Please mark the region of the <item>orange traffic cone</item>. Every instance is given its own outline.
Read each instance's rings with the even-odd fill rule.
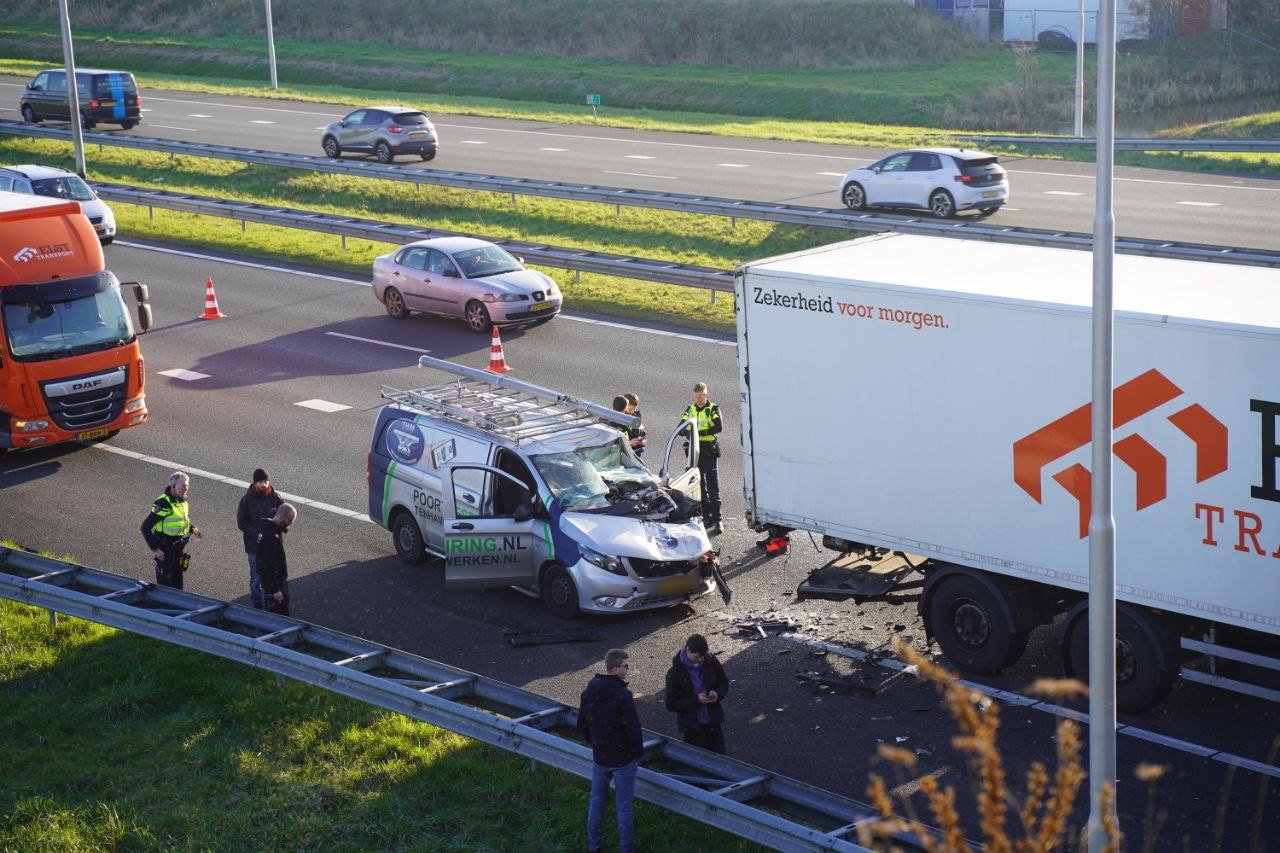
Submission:
[[[222,319],[227,316],[221,312],[218,305],[213,285],[212,278],[208,277],[206,283],[205,309],[203,315],[197,319],[208,320]]]
[[[504,373],[513,370],[506,364],[502,343],[499,334],[498,328],[495,324],[492,328],[491,350],[488,371],[498,373]]]

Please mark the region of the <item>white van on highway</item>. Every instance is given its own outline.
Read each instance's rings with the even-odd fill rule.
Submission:
[[[598,405],[506,377],[423,355],[420,364],[461,378],[435,387],[406,391],[383,387],[382,396],[388,400],[375,421],[368,461],[369,517],[391,531],[397,553],[406,563],[419,563],[427,553],[444,559],[446,588],[519,587],[537,593],[552,612],[568,618],[582,611],[612,614],[671,605],[704,595],[717,584],[718,565],[700,516],[696,439],[680,459],[686,469],[675,479],[665,476],[675,442],[691,425],[684,421],[668,439],[662,472],[656,477],[634,456],[620,429],[636,419]]]

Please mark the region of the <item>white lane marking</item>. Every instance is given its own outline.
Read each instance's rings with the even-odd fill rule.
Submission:
[[[1044,191],[1043,194],[1047,195],[1066,196],[1070,197],[1083,196],[1085,193],[1066,191],[1058,191]]]
[[[276,123],[275,121],[267,120],[250,120],[250,123],[261,125],[272,125]]]
[[[144,127],[152,128],[170,129],[189,132],[198,132],[198,130],[194,128],[190,128],[175,126],[170,126],[151,123],[147,123]]]
[[[237,266],[367,287],[371,287],[372,282],[335,275],[310,272],[259,262],[215,256],[184,250],[138,244],[117,239],[114,245],[172,255],[228,264]],[[678,338],[697,342],[736,347],[736,341],[629,325],[621,323],[562,314],[560,319],[615,328],[623,330]],[[325,332],[328,335],[421,353],[430,353],[431,350],[384,342],[336,332]]]
[[[352,408],[351,406],[314,398],[295,403],[296,406],[310,409],[326,413],[335,413]]]
[[[188,117],[205,119],[212,118],[212,116],[208,114],[188,114],[187,118]]]
[[[727,168],[742,169],[751,167],[747,164],[725,163],[720,163],[716,166]]]
[[[814,173],[820,176],[834,177],[838,177],[843,178],[846,173],[842,172],[824,172],[826,171]]]
[[[649,160],[657,159],[656,157],[651,155],[640,155],[630,154],[625,156],[626,159]]]
[[[182,470],[192,477],[197,477],[238,487],[243,490],[248,488],[251,483],[178,463],[102,443],[87,443],[86,446],[157,466],[171,471]],[[373,523],[367,514],[286,492],[278,492],[283,499],[296,505],[303,505],[351,519]]]
[[[570,150],[566,148],[548,147],[542,147],[538,149],[542,151],[553,152],[565,152]]]
[[[1280,778],[1280,766],[1266,764],[1234,754],[1130,725],[1120,723],[1115,730],[1120,733],[1200,757],[1236,766],[1276,778]],[[961,682],[966,688],[997,700],[1072,719],[1085,725],[1089,722],[1089,714],[1042,701],[1013,692],[991,687],[965,680]],[[833,643],[813,640],[791,633],[784,633],[779,636],[797,643],[814,647],[893,670],[916,673],[916,668],[894,658],[873,658],[862,650]],[[732,619],[728,614],[717,614],[719,618]]]
[[[387,347],[401,349],[421,354],[430,354],[430,350],[399,344],[342,333],[334,332],[324,332],[327,335],[370,344]]]
[[[676,176],[657,175],[653,174],[611,170],[604,170],[604,174],[611,174],[627,176],[631,176],[670,180],[678,180]]]
[[[1179,205],[1202,207],[1212,207],[1221,206],[1220,203],[1193,201],[1180,201],[1175,203]]]
[[[454,144],[467,145],[484,145],[489,143],[487,141],[477,140],[458,140],[454,142]]]
[[[192,381],[209,378],[208,374],[177,368],[169,370],[160,371],[159,375],[187,381]]]

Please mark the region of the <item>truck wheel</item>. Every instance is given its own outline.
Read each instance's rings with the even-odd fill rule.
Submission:
[[[981,674],[995,673],[1017,661],[1026,648],[1028,631],[1014,631],[1006,610],[993,591],[976,578],[959,575],[944,580],[933,593],[929,606],[931,629],[946,657],[959,668],[967,672]]]
[[[405,564],[414,565],[422,561],[425,551],[423,536],[418,526],[411,516],[405,512],[400,512],[392,523],[392,532],[394,545],[398,556]]]
[[[557,617],[568,619],[577,616],[579,612],[578,601],[578,591],[571,575],[565,567],[559,564],[553,564],[544,572],[541,583],[541,596],[548,609]]]
[[[1141,612],[1119,605],[1116,614],[1116,707],[1127,714],[1139,712],[1160,701],[1171,691],[1177,670],[1168,668],[1168,662],[1176,661],[1176,653],[1163,628]],[[1069,628],[1064,645],[1064,662],[1069,675],[1087,682],[1089,678],[1088,623],[1087,609],[1082,609]]]

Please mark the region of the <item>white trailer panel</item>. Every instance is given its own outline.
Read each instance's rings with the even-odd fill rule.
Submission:
[[[737,289],[746,507],[756,521],[809,530],[1082,591],[1088,588],[1088,552],[1081,525],[1088,515],[1092,260],[1088,252],[889,234],[745,265],[739,270]],[[1280,632],[1280,496],[1276,486],[1277,425],[1280,415],[1280,273],[1267,269],[1119,255],[1115,259],[1115,500],[1119,598],[1275,634]]]

